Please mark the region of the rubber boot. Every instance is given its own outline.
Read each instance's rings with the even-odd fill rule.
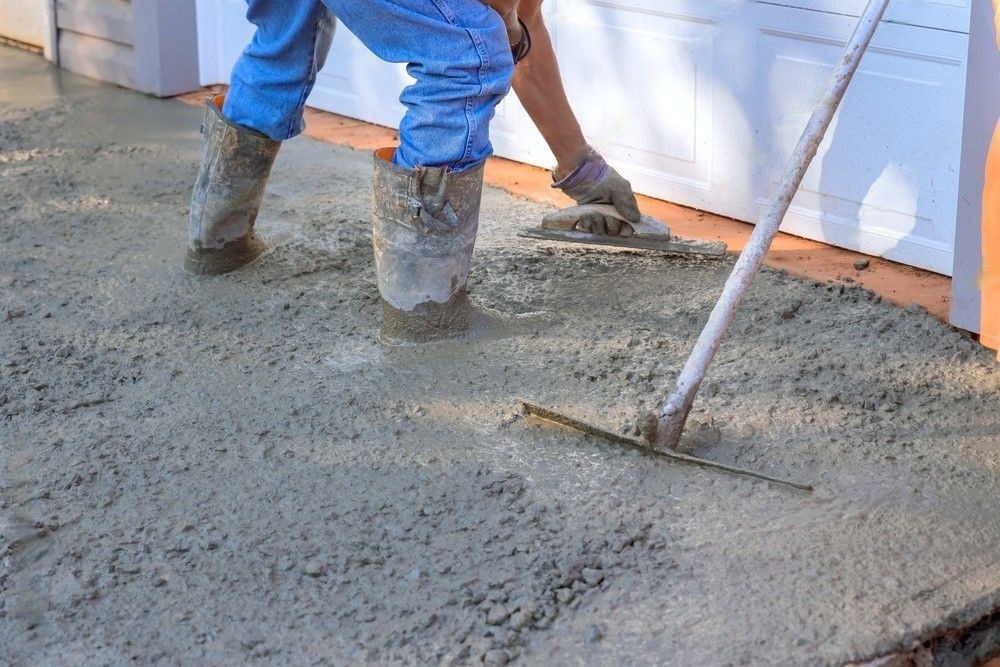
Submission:
[[[204,153],[192,196],[190,211],[188,248],[183,270],[196,275],[218,275],[232,271],[255,260],[267,247],[254,235],[254,226],[269,174],[280,146],[279,142],[253,130],[228,121],[221,112],[225,95],[216,95],[206,99],[206,111],[202,131],[204,138]]]
[[[391,163],[394,148],[383,148],[375,152],[374,178],[373,239],[376,272],[383,313],[381,340],[388,345],[407,345],[463,338],[467,340],[502,337],[522,333],[527,325],[536,321],[535,314],[510,317],[475,305],[469,299],[466,288],[478,227],[484,167],[480,166],[460,172],[451,172],[441,167],[407,169]]]

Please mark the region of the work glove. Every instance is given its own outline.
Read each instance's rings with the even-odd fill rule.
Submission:
[[[562,190],[579,204],[610,204],[629,222],[638,223],[642,217],[630,183],[613,168],[595,151],[591,150],[587,157],[566,177],[553,183],[552,187]],[[628,226],[612,216],[596,213],[591,213],[581,217],[576,225],[576,229],[593,234],[617,236],[629,234]]]

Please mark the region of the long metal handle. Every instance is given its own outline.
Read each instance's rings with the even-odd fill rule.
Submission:
[[[729,326],[753,279],[760,267],[803,179],[816,154],[829,126],[885,12],[890,0],[870,0],[848,45],[832,74],[822,101],[815,110],[788,163],[785,174],[761,216],[724,287],[723,291],[678,379],[675,390],[662,406],[657,419],[657,427],[651,438],[653,446],[674,448],[678,445],[697,392]]]

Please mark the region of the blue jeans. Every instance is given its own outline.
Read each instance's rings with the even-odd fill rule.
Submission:
[[[304,128],[303,107],[328,52],[337,18],[382,60],[405,63],[416,82],[405,89],[400,99],[408,109],[400,125],[400,144],[392,161],[408,169],[420,166],[446,166],[458,171],[478,165],[493,153],[488,130],[497,103],[508,93],[514,66],[504,23],[497,13],[478,0],[248,0],[248,18],[257,28],[255,36],[235,66],[222,114],[228,119],[280,141],[299,134]]]

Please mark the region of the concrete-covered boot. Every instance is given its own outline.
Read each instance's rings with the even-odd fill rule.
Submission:
[[[383,320],[380,339],[385,343],[395,345],[432,342],[463,337],[482,339],[518,334],[536,319],[532,315],[511,317],[474,305],[468,297],[466,288],[478,227],[483,178],[483,166],[453,173],[441,167],[408,169],[392,164],[393,148],[383,148],[375,152],[374,178],[373,241],[378,286],[382,299]]]
[[[190,210],[188,251],[184,262],[184,271],[199,275],[217,275],[232,271],[255,260],[265,250],[265,245],[255,235],[253,229],[270,171],[280,146],[279,142],[253,130],[228,121],[221,114],[224,94],[207,98],[205,118],[202,128],[204,139],[204,152],[198,176],[194,186]]]

